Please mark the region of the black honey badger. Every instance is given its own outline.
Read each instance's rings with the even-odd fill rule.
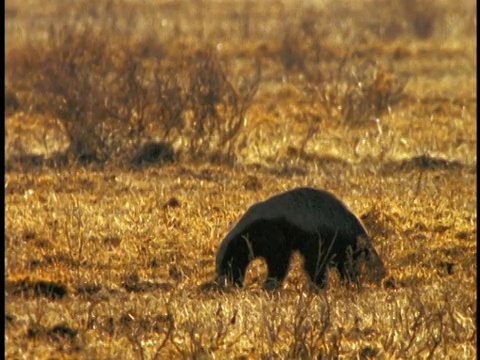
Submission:
[[[378,281],[385,276],[385,268],[364,227],[358,218],[347,208],[345,204],[329,192],[305,187],[301,187],[275,195],[266,200],[252,205],[222,240],[218,249],[216,259],[217,282],[222,286],[229,282],[242,286],[247,266],[253,258],[261,257],[265,259],[269,271],[264,287],[268,289],[273,289],[280,285],[287,274],[292,253],[297,251],[302,255],[304,262],[304,269],[312,282],[322,289],[326,284],[328,267],[336,267],[343,282],[359,283],[360,270],[362,263],[369,281]]]

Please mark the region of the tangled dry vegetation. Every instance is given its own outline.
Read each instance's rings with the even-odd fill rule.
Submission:
[[[20,2],[6,1],[6,51],[5,298],[6,358],[160,359],[165,358],[223,359],[444,358],[476,358],[476,2],[370,0],[361,2],[341,1],[261,1],[108,1],[44,2],[30,0]],[[297,185],[325,188],[339,196],[362,218],[389,272],[381,286],[365,284],[359,289],[341,287],[335,273],[329,273],[329,287],[321,292],[308,291],[299,256],[294,259],[288,279],[279,291],[266,292],[261,289],[266,264],[257,259],[248,270],[246,288],[220,291],[213,284],[216,246],[232,224],[250,204]]]

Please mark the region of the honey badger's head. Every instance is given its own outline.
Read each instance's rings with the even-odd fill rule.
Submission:
[[[381,281],[386,275],[386,270],[382,260],[373,246],[369,237],[365,235],[361,235],[357,237],[357,248],[351,253],[351,261],[349,261],[349,271],[353,279],[357,279],[359,275],[364,280],[368,282],[377,283]]]

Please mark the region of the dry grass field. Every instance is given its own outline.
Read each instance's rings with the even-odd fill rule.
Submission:
[[[5,357],[13,359],[475,359],[477,329],[476,200],[476,1],[378,0],[355,1],[229,0],[6,1],[5,197]],[[258,258],[248,269],[244,289],[215,287],[215,255],[219,242],[248,206],[279,192],[299,186],[323,187],[337,195],[362,219],[389,273],[380,285],[364,283],[359,288],[342,286],[335,271],[330,271],[327,289],[310,292],[299,256],[294,257],[288,277],[279,290],[268,292],[262,289],[266,265]]]

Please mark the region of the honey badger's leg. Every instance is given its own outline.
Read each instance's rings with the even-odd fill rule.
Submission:
[[[267,267],[267,278],[264,284],[264,288],[268,290],[272,290],[278,287],[286,277],[288,271],[291,253],[285,233],[282,229],[280,221],[268,221],[259,223],[259,226],[255,227],[251,233],[253,240],[252,245],[253,257],[264,257]]]
[[[335,256],[335,245],[336,235],[325,235],[321,236],[319,232],[316,234],[311,234],[303,239],[298,248],[304,259],[304,269],[312,282],[314,282],[317,287],[324,288],[327,282],[327,270],[331,258]]]
[[[268,272],[267,278],[264,284],[264,288],[267,290],[272,290],[279,287],[285,278],[288,272],[291,254],[291,250],[287,248],[285,236],[283,233],[274,231],[271,235],[276,237],[275,242],[276,246],[272,247],[269,251],[265,253],[264,257],[267,264]]]
[[[229,282],[233,282],[236,286],[243,286],[243,282],[246,270],[250,260],[247,246],[238,239],[234,240],[221,260],[221,264],[218,276],[218,281],[222,286]]]
[[[304,254],[304,269],[311,281],[315,283],[319,288],[324,288],[326,284],[327,280],[327,266],[318,261],[317,256],[308,253],[306,257]]]
[[[358,257],[351,251],[351,247],[348,247],[345,255],[340,257],[337,266],[340,276],[341,282],[346,285],[349,283],[359,284],[358,275],[359,277]]]
[[[313,243],[300,251],[304,259],[304,269],[307,274],[312,282],[320,288],[324,288],[326,284],[327,280],[327,259],[326,254],[320,253],[320,247],[317,241],[317,244],[313,245]]]

